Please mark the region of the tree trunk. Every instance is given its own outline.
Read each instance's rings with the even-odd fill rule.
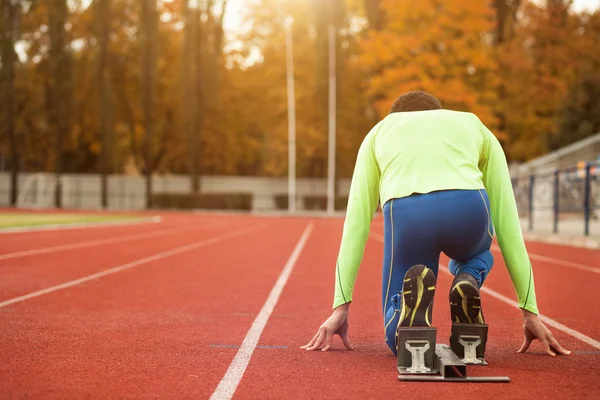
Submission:
[[[380,31],[383,27],[383,20],[384,14],[381,9],[380,0],[363,0],[364,5],[368,23],[370,29],[372,29],[376,31]]]
[[[329,36],[329,30],[330,26],[334,26],[336,34],[334,56],[336,59],[335,67],[336,69],[335,74],[339,77],[339,73],[343,64],[340,59],[340,50],[339,29],[342,23],[345,11],[344,6],[344,2],[340,0],[330,0],[324,6],[320,0],[313,0],[313,7],[315,14],[315,23],[316,37],[315,44],[316,48],[315,79],[316,84],[315,87],[314,100],[317,105],[317,115],[318,125],[324,134],[323,138],[324,150],[327,148],[328,136],[327,136],[329,120],[329,65],[330,61]],[[327,170],[324,166],[327,165],[327,152],[319,152],[308,160],[308,171],[310,177],[323,177],[323,172]],[[335,95],[337,100],[340,85],[337,85]]]
[[[380,31],[383,29],[385,23],[384,14],[381,8],[381,0],[363,0],[363,4],[365,9],[369,30]],[[379,120],[377,111],[375,104],[384,96],[380,95],[368,96],[367,109],[367,115],[373,125]],[[373,78],[377,74],[368,70],[366,78],[367,81]]]
[[[146,204],[147,208],[152,208],[152,192],[153,154],[153,120],[155,72],[156,68],[155,48],[156,10],[156,0],[141,0],[140,28],[141,38],[141,79],[142,109],[144,117],[145,136],[144,139],[144,171],[146,178]]]
[[[66,47],[66,31],[65,27],[68,10],[66,0],[51,0],[49,7],[49,23],[51,72],[52,80],[52,99],[50,121],[55,133],[55,170],[56,178],[55,205],[58,209],[62,207],[62,186],[60,182],[62,171],[63,152],[62,150],[63,136],[67,133],[69,126],[68,117],[70,103],[69,98],[69,88],[70,74],[68,60],[68,53]]]
[[[113,128],[111,124],[110,109],[111,105],[108,98],[108,86],[110,81],[107,76],[108,72],[107,66],[108,62],[108,48],[110,29],[110,0],[96,0],[96,13],[97,35],[99,46],[97,72],[98,98],[98,113],[100,133],[102,143],[101,166],[101,206],[106,209],[108,206],[108,175],[112,158],[112,148],[109,139],[112,135],[111,132]]]
[[[193,161],[194,169],[192,173],[192,192],[199,193],[201,189],[200,177],[201,173],[201,148],[205,109],[205,101],[207,79],[205,79],[209,71],[206,70],[207,42],[207,30],[205,29],[202,17],[203,12],[200,8],[192,11],[192,15],[191,24],[193,28],[191,34],[192,39],[191,44],[191,56],[192,54],[191,69],[192,79],[190,82],[192,89],[192,96],[193,100],[190,104],[192,118],[191,131],[193,147]],[[213,0],[209,0],[205,12],[210,12],[213,4]]]
[[[188,144],[189,168],[191,190],[196,193],[200,192],[202,130],[209,105],[206,99],[211,99],[210,106],[217,104],[219,92],[219,71],[222,53],[223,39],[223,21],[228,0],[223,0],[219,3],[220,14],[216,15],[215,0],[200,2],[200,7],[189,8],[188,0],[184,0],[184,16],[185,24],[182,60],[183,67],[181,92],[182,96],[182,107],[184,111],[183,122]]]
[[[198,102],[200,69],[198,64],[199,58],[199,44],[198,25],[200,22],[199,9],[189,7],[188,1],[184,1],[184,14],[185,24],[183,52],[182,99],[182,103],[184,111],[184,127],[188,144],[189,170],[192,191],[196,193],[200,191],[200,185],[198,168],[199,148]]]
[[[219,105],[219,92],[221,76],[220,72],[222,64],[224,31],[223,25],[227,4],[227,0],[223,0],[221,4],[221,13],[217,18],[215,15],[215,21],[213,33],[214,37],[213,41],[212,58],[211,68],[213,69],[213,73],[211,75],[214,82],[210,98],[215,100],[210,102]]]
[[[17,205],[18,189],[18,177],[20,160],[19,158],[15,125],[15,100],[14,96],[15,62],[15,53],[14,46],[17,31],[16,26],[18,8],[13,6],[11,0],[4,0],[2,7],[2,61],[2,80],[4,84],[3,88],[4,106],[2,107],[5,111],[4,120],[3,124],[10,142],[11,176],[10,203],[13,207]]]
[[[522,0],[494,0],[493,6],[496,14],[495,41],[495,46],[499,48],[512,39],[516,22],[516,16]],[[505,110],[505,103],[507,95],[506,85],[507,77],[505,75],[502,63],[502,50],[499,50],[500,64],[500,70],[501,78],[497,89],[499,105],[496,114],[499,122],[498,129],[502,132],[506,131],[507,127],[507,118]]]

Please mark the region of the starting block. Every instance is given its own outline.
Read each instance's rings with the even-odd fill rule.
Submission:
[[[396,334],[398,379],[402,381],[462,382],[510,382],[510,378],[501,376],[491,377],[479,376],[475,377],[467,376],[467,365],[487,365],[484,359],[485,347],[487,340],[487,325],[469,324],[453,324],[451,340],[451,345],[441,344],[436,344],[436,328],[422,327],[399,327]]]
[[[409,328],[403,327],[398,327],[396,337],[396,343],[398,351],[398,369],[401,374],[410,374],[414,373],[425,374],[434,374],[438,372],[435,361],[436,356],[435,352],[436,344],[436,328],[422,327],[413,327]]]
[[[472,365],[487,365],[485,358],[485,350],[487,342],[488,324],[475,324],[453,323],[450,340],[450,346],[452,350],[465,364]]]

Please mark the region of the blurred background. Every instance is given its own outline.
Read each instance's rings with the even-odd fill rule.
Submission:
[[[438,97],[446,108],[476,113],[500,140],[509,158],[520,211],[530,230],[541,225],[556,232],[559,220],[575,215],[579,224],[573,230],[587,234],[596,221],[600,192],[597,168],[600,154],[600,0],[97,0],[1,0],[0,163],[0,206],[81,209],[139,210],[150,208],[261,211],[344,210],[357,149],[369,129],[387,114],[391,102],[404,91],[423,89]]]

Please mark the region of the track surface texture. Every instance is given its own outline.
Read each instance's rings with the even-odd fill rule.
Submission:
[[[494,250],[496,263],[481,295],[487,322],[490,326],[486,367],[470,367],[470,374],[510,376],[509,384],[398,382],[394,357],[385,345],[381,309],[382,220],[374,220],[350,310],[350,339],[356,350],[346,351],[337,336],[329,352],[308,352],[301,349],[331,312],[335,265],[343,223],[343,218],[297,218],[230,215],[164,213],[161,223],[7,234],[0,236],[0,399],[42,398],[46,399],[119,398],[201,399],[218,398],[263,399],[471,398],[600,399],[600,251],[528,242],[534,270],[540,313],[572,331],[550,328],[556,337],[573,355],[553,357],[545,355],[536,341],[525,355],[516,353],[523,340],[521,312],[500,298],[516,300],[500,251]],[[442,267],[439,272],[432,324],[438,328],[438,343],[447,343],[451,327],[447,297],[452,277]]]

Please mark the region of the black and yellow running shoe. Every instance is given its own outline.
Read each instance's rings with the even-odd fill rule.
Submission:
[[[462,273],[456,276],[452,284],[449,296],[451,316],[452,322],[483,324],[485,323],[481,305],[481,299],[477,282],[473,276],[467,273]]]
[[[435,291],[436,277],[432,270],[424,265],[415,265],[408,270],[404,277],[402,296],[402,307],[398,326],[408,327],[417,326],[427,326],[431,328],[433,302]]]

